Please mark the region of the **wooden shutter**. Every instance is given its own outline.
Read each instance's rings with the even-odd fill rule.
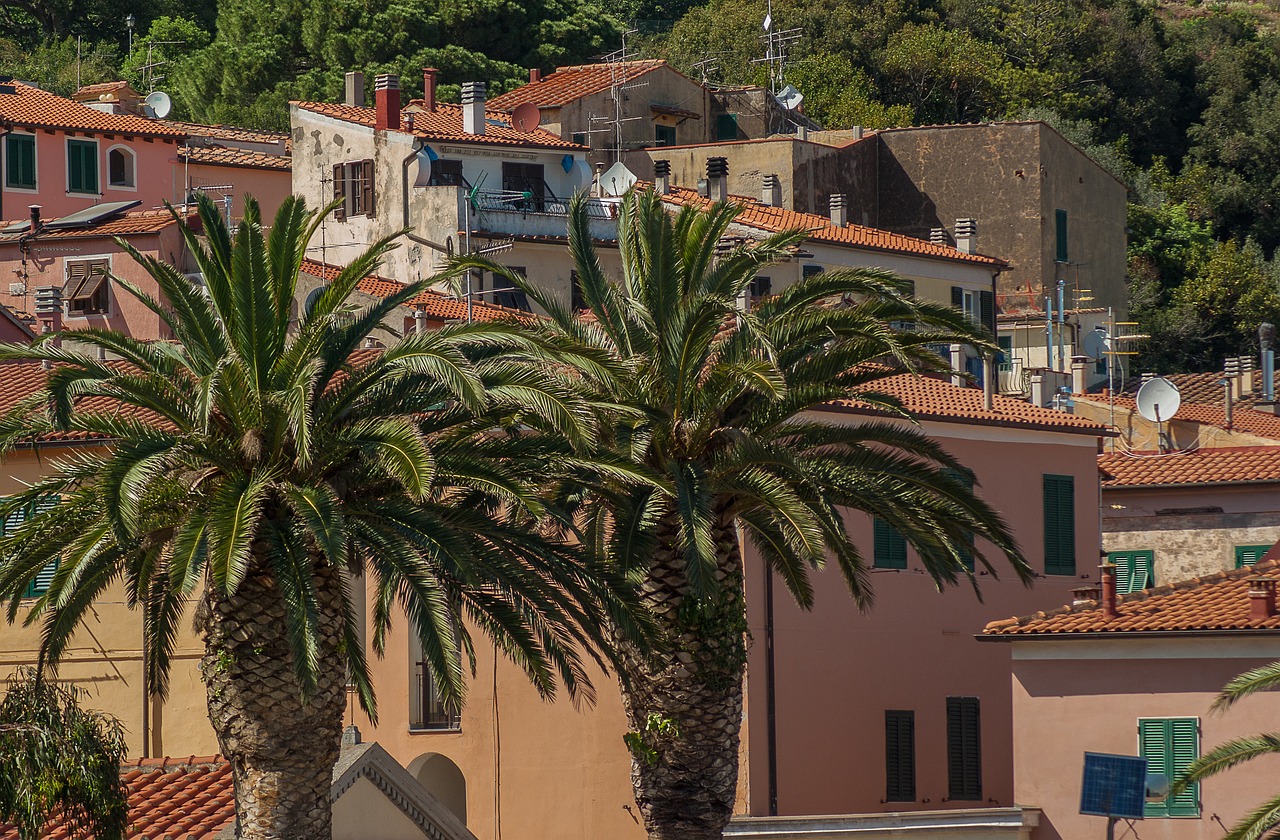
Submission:
[[[916,799],[916,787],[914,725],[914,711],[886,710],[885,716],[886,766],[886,802],[910,802]]]
[[[1068,263],[1068,215],[1066,210],[1058,208],[1055,212],[1055,225],[1056,261],[1060,263]]]
[[[364,214],[371,218],[375,216],[375,205],[373,160],[364,160],[360,162],[361,172],[361,207]]]
[[[880,568],[907,569],[906,542],[902,534],[886,521],[878,517],[873,517],[873,566]]]
[[[963,287],[955,286],[951,286],[951,305],[958,310],[963,311],[964,307],[964,291]]]
[[[1266,553],[1273,546],[1267,545],[1255,545],[1251,546],[1235,546],[1235,566],[1237,569],[1255,565]]]
[[[334,211],[335,218],[339,221],[345,221],[346,217],[346,168],[344,164],[335,164],[333,167],[333,178],[334,200],[341,202]]]
[[[6,185],[15,188],[34,189],[36,185],[35,156],[35,138],[28,135],[11,135],[6,138]]]
[[[24,597],[31,598],[39,597],[47,592],[58,569],[58,562],[55,560],[46,565],[33,579],[24,592]],[[27,510],[20,510],[9,516],[3,523],[3,532],[6,536],[11,534],[19,528],[26,520],[31,512]],[[34,514],[42,513],[50,509],[58,503],[60,497],[55,494],[37,502],[34,506]]]
[[[1075,575],[1075,526],[1074,477],[1047,474],[1043,476],[1044,514],[1045,574]]]
[[[1131,565],[1132,571],[1129,592],[1138,592],[1154,585],[1154,551],[1134,551],[1132,555]]]
[[[1184,772],[1199,755],[1199,720],[1195,718],[1151,718],[1138,720],[1139,754],[1148,760],[1148,773],[1164,775],[1171,783]],[[1161,801],[1145,803],[1144,815],[1148,817],[1196,817],[1200,811],[1198,783],[1189,786],[1179,796],[1171,796]]]
[[[974,563],[974,555],[975,549],[973,532],[969,530],[966,534],[967,545],[961,548],[961,560],[967,569],[971,571],[975,568]],[[958,482],[971,492],[974,488],[974,479],[969,475],[953,468],[943,468],[942,473],[954,481]]]
[[[948,754],[949,799],[974,801],[982,799],[980,724],[979,698],[974,697],[948,697],[946,701]]]
[[[1133,555],[1128,552],[1112,552],[1107,555],[1107,561],[1115,566],[1116,584],[1116,590],[1118,594],[1125,594],[1132,591],[1131,586],[1133,574]]]
[[[1147,774],[1162,774],[1171,781],[1168,751],[1168,721],[1160,719],[1139,719],[1138,724],[1139,755],[1147,760]],[[1146,802],[1143,814],[1148,817],[1158,817],[1167,816],[1167,799],[1159,802]]]
[[[990,331],[993,336],[996,332],[996,327],[994,297],[992,291],[979,291],[979,312],[981,324]]]

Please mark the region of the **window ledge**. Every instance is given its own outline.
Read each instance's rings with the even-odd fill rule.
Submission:
[[[460,734],[462,730],[460,726],[446,727],[437,727],[409,724],[408,731],[411,735],[434,734]]]

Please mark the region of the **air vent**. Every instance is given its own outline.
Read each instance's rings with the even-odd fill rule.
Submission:
[[[26,284],[19,282],[9,284],[9,294],[12,296],[25,296],[27,292]]]

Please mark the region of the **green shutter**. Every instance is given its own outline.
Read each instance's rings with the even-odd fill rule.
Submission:
[[[1064,263],[1068,262],[1068,215],[1066,210],[1058,208],[1055,212],[1056,242],[1056,261],[1060,263]]]
[[[89,141],[67,140],[68,168],[68,191],[73,192],[98,194],[98,173],[97,144]]]
[[[6,186],[13,188],[32,189],[36,188],[35,141],[35,136],[10,134],[6,138]]]
[[[1043,478],[1044,486],[1044,521],[1045,573],[1053,575],[1074,575],[1076,570],[1075,557],[1075,517],[1074,476],[1045,474]]]
[[[1235,569],[1243,568],[1248,566],[1252,566],[1262,558],[1272,547],[1271,545],[1248,545],[1248,546],[1235,546]]]
[[[965,567],[971,571],[975,569],[974,552],[975,554],[974,537],[973,531],[967,531],[965,539],[966,545],[961,547],[961,560]],[[974,482],[972,477],[958,470],[950,468],[944,468],[941,472],[961,484],[972,493],[974,487]]]
[[[876,516],[873,520],[873,565],[878,568],[907,569],[906,544],[904,536],[888,523]]]
[[[1116,565],[1117,593],[1124,594],[1141,591],[1154,585],[1154,552],[1147,550],[1138,551],[1112,552],[1107,555],[1108,562]]]
[[[914,741],[914,711],[885,710],[886,766],[886,802],[910,802],[916,800],[916,785]]]
[[[1195,718],[1153,718],[1139,720],[1139,754],[1148,760],[1148,773],[1164,775],[1171,783],[1187,769],[1199,756],[1199,720]],[[1158,802],[1147,802],[1144,813],[1148,817],[1198,817],[1200,811],[1198,783],[1189,786],[1180,794]]]
[[[716,141],[730,141],[738,139],[738,114],[725,113],[717,115]]]
[[[1167,735],[1169,721],[1158,719],[1143,719],[1138,721],[1139,737],[1139,755],[1147,760],[1147,774],[1162,774],[1172,782],[1168,760]],[[1143,814],[1147,817],[1160,817],[1167,816],[1167,800],[1158,802],[1146,802]]]
[[[6,536],[17,530],[27,519],[33,513],[37,515],[50,509],[56,505],[61,498],[56,495],[51,495],[34,504],[34,511],[22,510],[16,512],[5,519],[0,527]],[[40,571],[24,591],[23,597],[30,598],[39,597],[48,591],[58,567],[58,561],[53,561]]]

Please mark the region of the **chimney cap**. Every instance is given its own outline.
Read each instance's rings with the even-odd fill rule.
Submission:
[[[395,74],[379,74],[375,79],[375,90],[400,90],[400,77]]]

